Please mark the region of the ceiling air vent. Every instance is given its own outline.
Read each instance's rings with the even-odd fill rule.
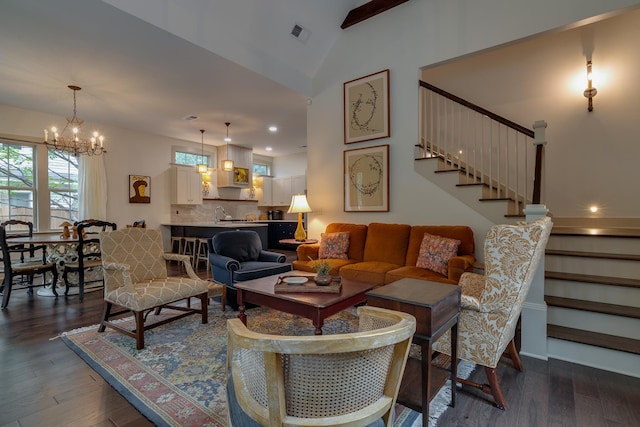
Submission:
[[[291,35],[303,43],[306,43],[310,35],[310,31],[304,28],[297,24],[296,23],[291,31]]]
[[[189,121],[196,120],[200,117],[193,115],[188,115],[184,117],[183,116],[183,120]]]

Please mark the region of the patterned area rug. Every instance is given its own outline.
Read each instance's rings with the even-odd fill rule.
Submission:
[[[209,307],[209,324],[201,325],[199,316],[193,315],[158,327],[145,333],[145,349],[136,351],[134,339],[109,329],[102,333],[97,333],[97,325],[61,334],[64,342],[153,423],[159,426],[226,426],[226,405],[225,382],[226,358],[226,319],[237,317],[237,312],[229,311],[222,313],[219,305],[214,303]],[[249,328],[262,332],[295,335],[313,335],[314,328],[309,320],[266,308],[258,307],[247,311]],[[327,319],[323,328],[324,334],[341,333],[355,330],[357,319],[354,311],[344,311]],[[431,402],[430,425],[434,425],[450,401],[450,388],[446,384]],[[395,427],[421,426],[421,414],[397,404]],[[467,377],[475,366],[462,363],[459,368],[458,376]],[[160,316],[150,315],[148,321],[168,315],[169,311],[165,309]]]

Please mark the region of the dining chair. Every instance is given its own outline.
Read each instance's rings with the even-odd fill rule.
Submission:
[[[114,223],[98,220],[90,219],[81,221],[75,223],[78,235],[78,243],[76,249],[78,259],[64,264],[63,277],[65,284],[65,295],[68,295],[71,284],[69,278],[69,273],[76,273],[78,278],[77,283],[79,294],[79,300],[83,301],[84,296],[85,284],[89,283],[102,282],[104,287],[104,279],[102,270],[90,280],[86,280],[88,270],[97,272],[102,269],[101,252],[99,238],[99,233],[108,230],[116,230],[118,226]]]
[[[35,260],[32,258],[36,258],[36,251],[42,251],[40,256],[43,260],[45,256],[45,245],[26,244],[19,244],[11,245],[11,238],[24,237],[33,237],[33,223],[28,221],[24,221],[12,219],[2,222],[3,227],[4,225],[7,233],[6,238],[8,239],[9,249],[10,253],[20,253],[20,262],[25,262],[25,254],[29,254],[27,260]]]
[[[57,298],[56,286],[58,277],[57,269],[55,264],[46,262],[43,255],[42,259],[33,259],[22,262],[11,258],[10,246],[7,242],[7,233],[5,225],[0,225],[0,243],[2,254],[3,279],[0,291],[3,295],[1,308],[5,309],[8,305],[11,293],[15,285],[17,289],[27,288],[31,292],[33,287],[48,285],[46,282],[46,273],[51,273],[52,279],[50,283],[54,294]],[[34,275],[42,275],[42,283],[34,285]]]
[[[410,314],[376,307],[360,306],[358,310],[358,332],[316,336],[287,336],[259,333],[249,329],[238,319],[228,319],[227,324],[227,393],[229,426],[245,426],[254,425],[276,427],[285,425],[324,426],[392,426],[394,421],[394,409],[417,320]]]

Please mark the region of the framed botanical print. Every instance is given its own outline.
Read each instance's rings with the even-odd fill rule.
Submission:
[[[150,203],[150,176],[129,175],[129,203]]]
[[[389,211],[389,144],[371,147],[344,151],[344,212],[378,212]]]
[[[344,143],[346,144],[388,137],[390,136],[389,109],[389,71],[388,69],[344,83],[343,93],[344,111]]]

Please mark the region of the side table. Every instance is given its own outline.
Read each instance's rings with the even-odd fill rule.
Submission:
[[[279,240],[280,245],[281,244],[291,245],[310,244],[318,243],[318,239],[307,239],[303,241],[299,241],[295,239],[283,239]]]
[[[416,330],[412,342],[421,346],[421,361],[410,358],[407,362],[397,401],[401,404],[422,413],[422,426],[428,427],[429,419],[429,403],[449,377],[451,381],[451,407],[455,406],[457,366],[457,345],[458,333],[457,324],[460,313],[461,290],[459,286],[448,284],[407,278],[373,289],[366,294],[368,305],[405,312],[413,315],[416,319]],[[451,330],[451,366],[448,371],[431,365],[432,344],[449,329]]]

